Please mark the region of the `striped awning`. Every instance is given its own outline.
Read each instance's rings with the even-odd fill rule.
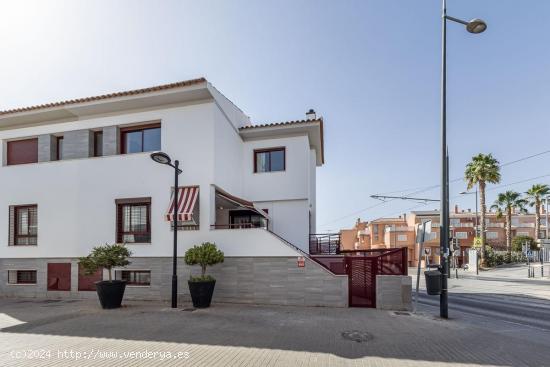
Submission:
[[[194,221],[193,214],[195,210],[197,203],[199,195],[199,187],[179,187],[178,190],[177,216],[177,220],[183,222],[187,222]],[[167,221],[174,221],[174,208],[175,204],[174,199],[174,190],[172,190],[172,196],[171,194],[170,204],[165,217]]]

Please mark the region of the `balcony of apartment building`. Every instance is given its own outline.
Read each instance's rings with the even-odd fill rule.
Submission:
[[[267,209],[258,208],[251,202],[241,198],[232,195],[218,188],[215,190],[215,224],[211,224],[211,229],[247,229],[256,228],[269,229],[269,217]]]

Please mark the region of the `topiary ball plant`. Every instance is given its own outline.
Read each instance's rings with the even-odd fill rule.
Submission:
[[[128,259],[131,255],[131,251],[122,244],[112,244],[114,245],[104,244],[106,245],[94,247],[88,256],[79,258],[79,262],[83,267],[86,274],[90,275],[94,273],[99,269],[103,268],[108,270],[109,277],[109,281],[112,281],[112,267],[125,267],[131,263]]]
[[[201,265],[201,276],[195,277],[191,275],[190,280],[194,282],[205,282],[215,280],[212,276],[206,274],[206,270],[207,266],[211,266],[220,263],[224,262],[224,253],[216,247],[215,243],[205,242],[200,245],[196,245],[186,251],[184,260],[187,265]]]

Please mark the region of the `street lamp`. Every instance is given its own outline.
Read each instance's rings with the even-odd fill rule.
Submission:
[[[171,159],[166,153],[160,152],[155,152],[150,155],[151,159],[156,162],[160,164],[167,165],[174,168],[175,183],[174,186],[174,195],[173,218],[173,260],[172,283],[172,289],[171,308],[177,308],[177,220],[178,186],[178,176],[183,172],[179,168],[179,161],[175,159],[174,164],[171,163]]]
[[[441,180],[441,196],[440,219],[441,226],[440,247],[440,262],[443,274],[447,274],[449,251],[449,191],[447,143],[446,134],[446,45],[447,41],[446,37],[447,19],[464,25],[469,33],[478,34],[486,30],[487,26],[485,22],[479,19],[474,19],[468,22],[453,17],[447,16],[446,4],[446,0],[442,0],[442,59],[441,82]],[[440,316],[443,318],[448,318],[448,300],[447,279],[444,275],[442,278],[442,290],[440,298]]]
[[[476,189],[475,192],[473,192],[463,191],[458,194],[463,195],[470,195],[475,194],[475,236],[479,235],[478,234],[478,227],[479,223],[478,216],[478,190],[476,185]]]

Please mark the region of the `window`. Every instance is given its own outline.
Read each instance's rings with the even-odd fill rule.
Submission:
[[[94,157],[98,157],[103,156],[103,132],[101,131],[96,131],[93,133],[94,145]]]
[[[517,232],[517,236],[528,236],[531,234],[528,232]]]
[[[512,223],[511,221],[512,226],[520,226],[520,222],[519,218],[512,218]]]
[[[460,219],[458,218],[451,218],[450,221],[450,226],[457,227],[461,226],[460,225]]]
[[[38,162],[38,141],[37,137],[32,139],[28,139],[15,141],[11,141],[7,143],[7,165],[16,165],[21,164],[34,163]]]
[[[149,125],[129,128],[121,129],[121,154],[154,151],[161,150],[161,129],[160,124]]]
[[[456,237],[454,238],[461,239],[467,239],[468,237],[468,232],[455,232],[454,236]]]
[[[486,238],[489,239],[498,239],[498,232],[487,232],[486,234]]]
[[[63,158],[63,136],[60,136],[55,138],[56,146],[56,160],[62,160]]]
[[[98,269],[95,273],[90,275],[86,274],[85,270],[79,262],[78,267],[78,291],[95,291],[96,289],[95,282],[103,280],[103,269]]]
[[[122,243],[150,243],[151,239],[150,216],[150,198],[140,198],[136,199],[122,199],[116,201],[117,207],[117,242]]]
[[[148,270],[115,270],[115,280],[125,280],[127,285],[148,286],[150,285],[151,277],[151,272]]]
[[[47,291],[71,291],[71,263],[47,263]]]
[[[37,270],[8,270],[8,284],[37,284]]]
[[[28,205],[24,206],[10,206],[10,245],[19,245],[23,246],[28,245],[37,245],[37,205]]]
[[[397,241],[407,241],[407,236],[406,234],[404,235],[398,235],[397,237]]]
[[[285,147],[281,148],[276,148],[256,150],[254,152],[254,172],[257,173],[270,172],[283,171],[286,169],[285,154]]]

